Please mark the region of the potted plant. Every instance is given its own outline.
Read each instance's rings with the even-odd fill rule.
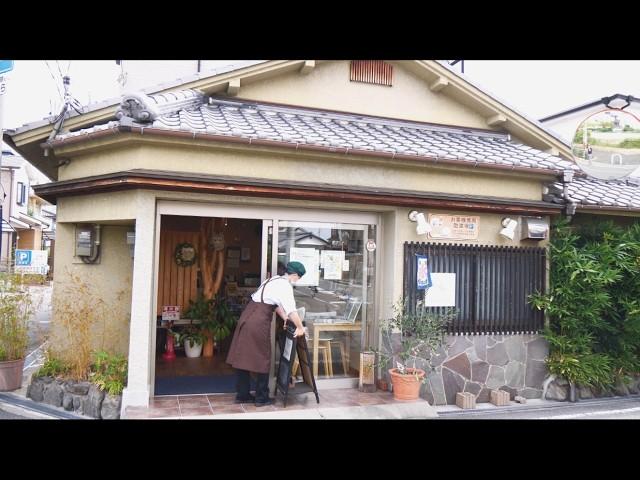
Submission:
[[[195,325],[191,324],[185,328],[182,332],[172,332],[175,338],[177,343],[183,342],[186,356],[190,358],[200,357],[202,351],[203,345],[206,339],[205,335]]]
[[[455,316],[455,311],[449,310],[442,314],[435,314],[419,306],[414,313],[408,308],[405,302],[399,301],[393,308],[393,316],[381,322],[381,330],[383,349],[375,349],[379,359],[378,367],[387,367],[391,360],[393,367],[388,369],[393,389],[394,398],[400,400],[414,400],[418,398],[421,384],[426,382],[426,370],[417,367],[419,363],[433,370],[431,363],[431,355],[445,342],[446,326]]]
[[[27,287],[20,282],[18,277],[3,275],[0,279],[0,391],[9,391],[21,388],[24,363],[29,340],[28,334],[29,320],[32,310],[32,303]]]
[[[202,326],[203,331],[207,337],[213,339],[217,344],[229,336],[236,322],[235,316],[230,309],[226,299],[218,294],[210,303],[210,308],[209,315],[203,323]]]
[[[199,320],[201,323],[201,330],[204,335],[205,339],[203,350],[203,357],[213,357],[213,346],[214,340],[207,326],[211,315],[211,307],[212,301],[207,299],[200,293],[195,301],[189,299],[189,306],[184,314],[184,318],[195,320]]]

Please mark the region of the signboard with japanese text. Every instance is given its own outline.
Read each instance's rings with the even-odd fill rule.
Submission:
[[[26,273],[47,275],[49,269],[48,260],[48,250],[29,250],[17,249],[15,252],[15,273]]]
[[[162,321],[175,321],[180,320],[180,312],[181,306],[168,306],[166,305],[162,307]]]
[[[434,214],[429,214],[428,219],[432,229],[429,234],[430,238],[439,239],[477,240],[479,229],[480,216],[458,215]]]

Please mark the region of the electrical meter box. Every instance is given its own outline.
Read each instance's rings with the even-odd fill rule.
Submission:
[[[94,231],[92,226],[86,225],[78,225],[76,228],[76,256],[92,256],[94,251]]]
[[[544,240],[548,237],[549,227],[547,221],[541,218],[535,217],[522,217],[521,239]]]

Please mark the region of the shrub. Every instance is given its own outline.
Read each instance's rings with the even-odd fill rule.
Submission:
[[[48,352],[44,363],[39,370],[34,373],[33,377],[42,377],[46,376],[53,377],[58,377],[63,376],[67,374],[69,370],[69,366],[67,365],[61,360],[53,357],[50,352]]]
[[[545,311],[549,318],[549,326],[543,335],[550,342],[550,353],[547,363],[551,371],[581,385],[602,386],[610,385],[617,378],[623,379],[640,371],[640,223],[624,229],[610,222],[595,222],[582,226],[570,226],[566,219],[554,224],[551,246],[551,283],[548,293],[532,295],[531,300],[534,306]]]
[[[388,365],[389,361],[393,362],[393,367],[398,367],[398,373],[404,374],[407,367],[415,369],[418,361],[421,360],[433,369],[430,362],[433,352],[444,344],[446,333],[446,325],[456,317],[455,309],[449,309],[443,314],[436,314],[418,306],[414,313],[405,302],[399,300],[393,308],[393,316],[381,322],[380,327],[384,349],[374,349],[379,359],[378,366],[382,368]]]
[[[90,381],[98,386],[101,390],[113,395],[120,395],[122,392],[127,381],[128,362],[124,356],[103,351],[99,351],[94,354],[94,361],[91,366]]]
[[[31,297],[27,288],[22,282],[19,275],[1,274],[0,279],[0,361],[10,361],[24,358],[28,346],[30,317],[33,312]]]

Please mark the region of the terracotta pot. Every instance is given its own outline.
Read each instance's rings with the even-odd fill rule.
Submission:
[[[24,358],[19,360],[7,361],[0,361],[0,391],[10,391],[19,389],[22,385],[22,379],[24,362]]]
[[[406,370],[409,374],[401,375],[396,368],[387,370],[391,377],[391,382],[393,386],[393,394],[395,399],[400,400],[417,400],[419,397],[420,387],[425,375],[425,371],[421,369],[406,368]]]
[[[387,391],[388,389],[388,383],[386,380],[382,379],[378,379],[377,382],[377,388],[383,391]]]

